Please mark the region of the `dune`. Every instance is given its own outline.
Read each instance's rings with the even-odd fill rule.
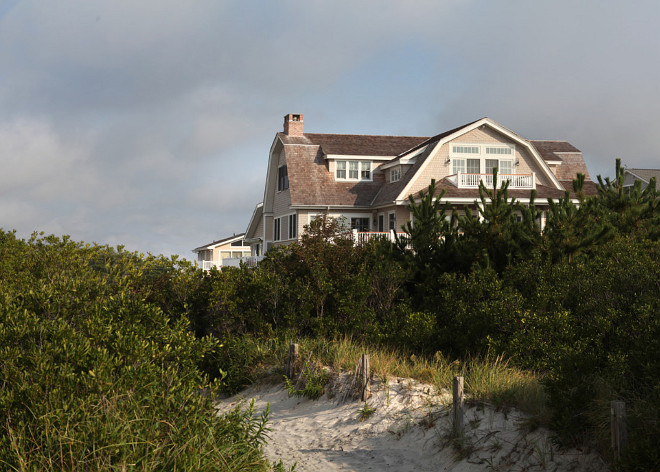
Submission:
[[[344,376],[326,389],[325,394],[318,400],[290,396],[283,385],[256,385],[230,398],[221,401],[217,407],[219,414],[255,399],[255,410],[262,411],[270,404],[270,439],[264,449],[265,456],[273,463],[281,461],[288,467],[296,464],[297,472],[370,471],[445,471],[462,472],[491,471],[602,471],[608,468],[597,454],[578,450],[560,450],[552,443],[549,432],[541,427],[531,431],[529,418],[517,410],[499,411],[487,405],[475,405],[466,410],[464,436],[459,439],[452,437],[451,416],[451,392],[437,391],[433,386],[419,383],[411,379],[393,378],[384,383],[371,380],[372,395],[366,403],[345,396],[346,386],[351,380]],[[371,415],[359,414],[372,410]]]

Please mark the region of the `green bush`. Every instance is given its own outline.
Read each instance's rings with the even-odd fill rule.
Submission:
[[[122,470],[132,466],[144,470],[264,470],[268,467],[261,455],[265,418],[255,419],[250,411],[222,417],[215,415],[213,403],[219,382],[210,382],[197,367],[205,355],[217,348],[213,338],[196,338],[189,330],[184,308],[189,281],[176,280],[184,276],[196,277],[195,272],[168,259],[148,257],[100,246],[86,246],[61,238],[35,236],[28,241],[17,240],[13,234],[0,232],[0,380],[0,462],[5,468],[27,470]],[[168,274],[169,283],[158,285],[163,274]],[[181,292],[171,292],[173,284],[181,287]]]

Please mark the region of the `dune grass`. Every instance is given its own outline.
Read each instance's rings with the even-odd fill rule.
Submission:
[[[465,378],[465,390],[468,402],[487,403],[497,408],[516,408],[532,416],[534,424],[545,424],[549,423],[550,413],[547,406],[547,395],[541,382],[541,376],[533,372],[517,368],[501,355],[490,355],[459,360],[451,360],[439,352],[432,356],[421,356],[389,347],[375,346],[345,336],[337,339],[307,338],[300,339],[280,338],[277,342],[272,339],[262,342],[254,340],[255,349],[259,351],[263,359],[276,360],[279,366],[284,365],[288,345],[293,342],[298,343],[301,357],[329,367],[336,373],[354,371],[362,353],[369,354],[371,371],[374,378],[383,381],[397,377],[413,379],[420,382],[432,384],[439,390],[451,390],[453,377],[459,375]]]

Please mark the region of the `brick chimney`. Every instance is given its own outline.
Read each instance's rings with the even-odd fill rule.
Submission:
[[[291,136],[303,136],[303,114],[289,114],[284,117],[284,134]]]

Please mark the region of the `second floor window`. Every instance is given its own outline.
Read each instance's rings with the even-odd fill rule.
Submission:
[[[347,165],[346,161],[337,161],[336,166],[336,179],[346,179],[346,169]]]
[[[395,182],[401,179],[401,169],[400,167],[396,167],[390,170],[390,182]]]
[[[360,176],[361,180],[371,180],[371,162],[369,161],[361,161],[360,164],[361,172]]]
[[[284,190],[289,188],[289,183],[287,170],[287,166],[283,165],[278,168],[278,188],[277,186],[278,191]]]
[[[274,228],[273,240],[278,242],[281,238],[281,218],[275,218],[274,220],[274,224],[273,228]]]
[[[366,161],[336,160],[335,175],[336,180],[353,180],[372,181],[372,161]]]
[[[353,180],[357,180],[358,178],[358,174],[359,162],[357,161],[350,161],[348,162],[349,166],[349,179]]]

